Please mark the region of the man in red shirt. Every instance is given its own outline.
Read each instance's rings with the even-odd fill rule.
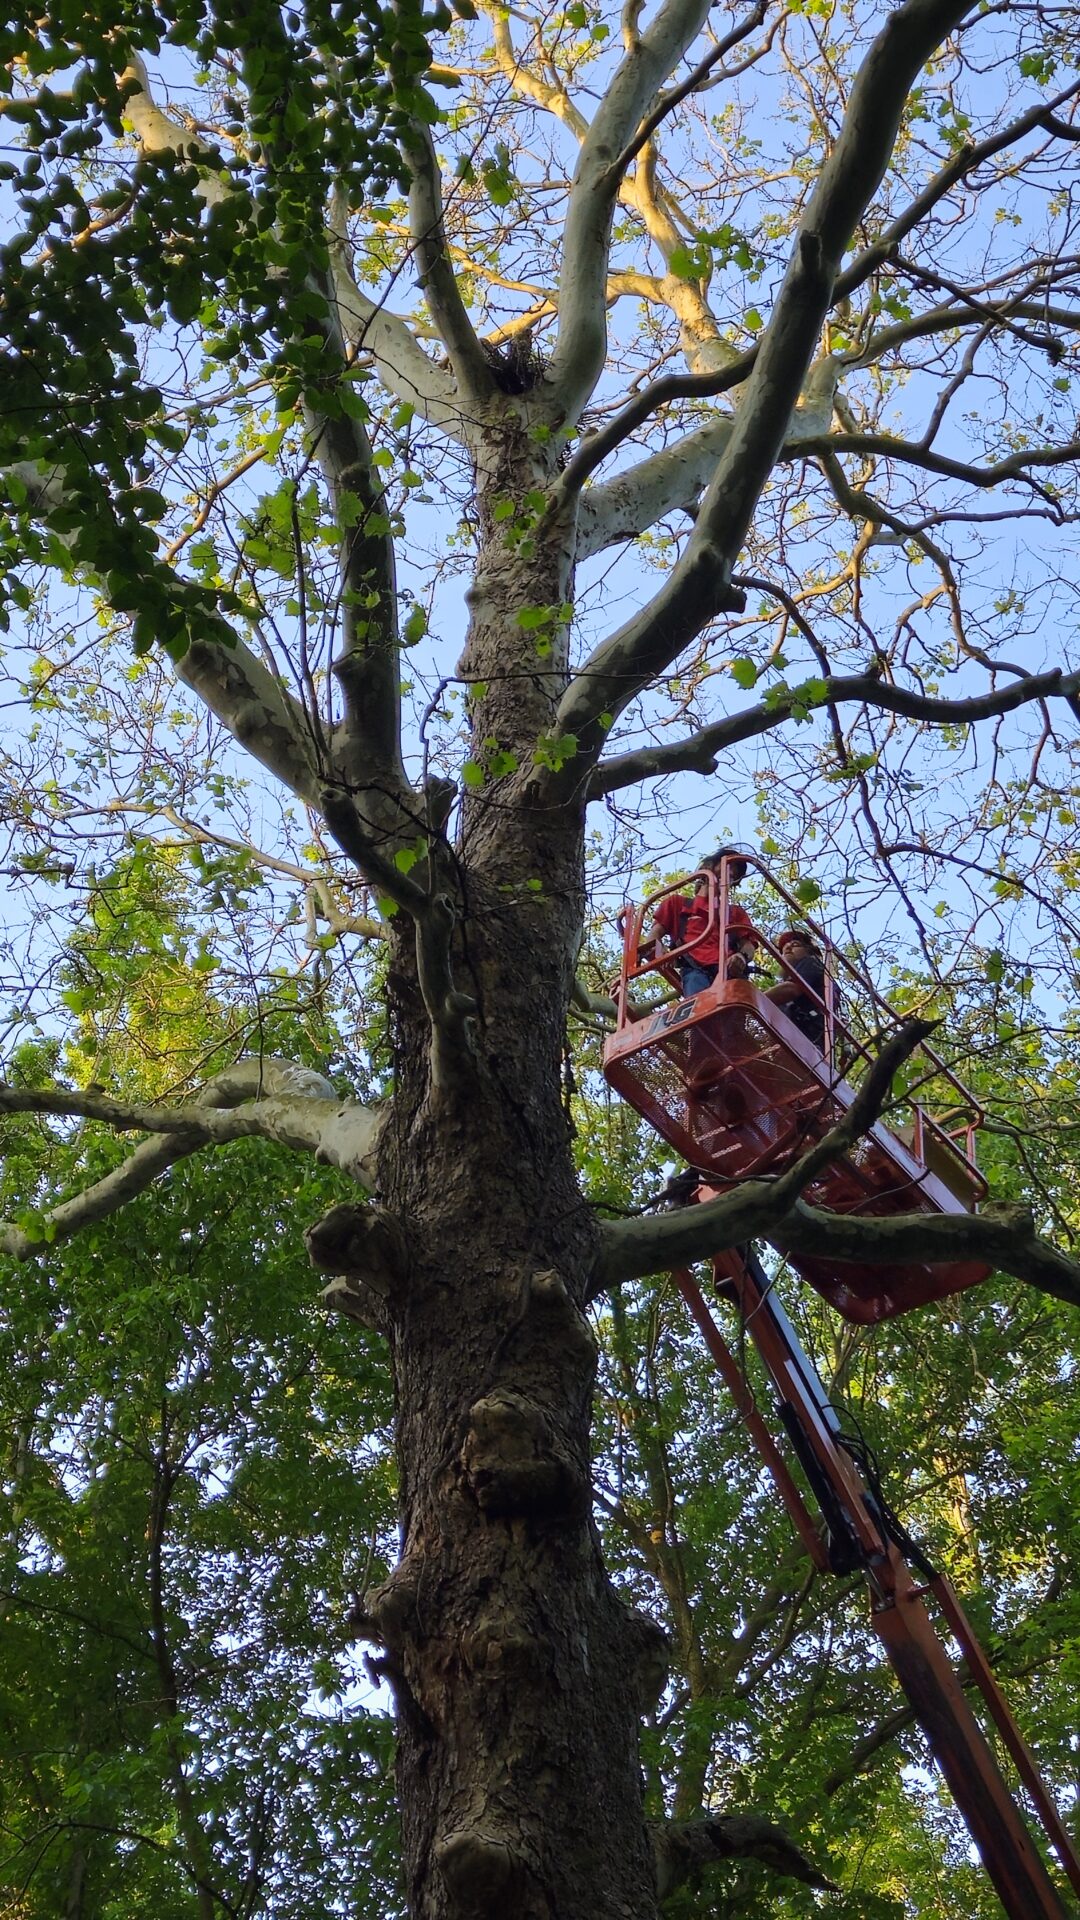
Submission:
[[[717,979],[721,951],[718,919],[709,924],[709,886],[704,874],[698,876],[692,897],[671,893],[660,900],[654,914],[654,927],[667,947],[689,947],[677,962],[684,997],[693,997]],[[758,941],[746,910],[728,898],[725,978],[745,978]],[[725,857],[729,860],[727,875],[729,892],[745,878],[748,863],[739,857],[736,849],[723,847],[702,859],[701,868],[717,874]]]

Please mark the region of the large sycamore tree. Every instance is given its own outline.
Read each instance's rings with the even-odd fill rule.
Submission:
[[[385,1335],[394,1379],[400,1559],[354,1610],[393,1689],[406,1887],[415,1915],[652,1916],[691,1864],[738,1845],[721,1821],[663,1829],[644,1820],[638,1725],[664,1686],[665,1636],[611,1584],[592,1519],[590,1458],[596,1343],[587,1309],[639,1278],[757,1237],[779,1250],[870,1259],[982,1254],[1020,1282],[1080,1305],[1080,1265],[1014,1206],[971,1220],[838,1220],[802,1202],[800,1169],[675,1215],[616,1218],[581,1186],[567,1116],[567,1017],[604,1015],[581,973],[591,809],[616,839],[633,819],[683,805],[712,837],[752,795],[779,860],[820,850],[884,923],[907,930],[931,1000],[965,969],[993,988],[1024,943],[1044,957],[1021,985],[1048,1007],[1073,961],[1071,755],[1080,683],[1068,660],[1077,441],[1070,392],[1080,314],[1070,175],[1078,134],[1070,15],[1051,6],[757,4],[724,12],[692,0],[623,9],[461,6],[459,18],[254,4],[225,13],[129,6],[24,18],[8,33],[11,239],[3,250],[3,554],[35,713],[11,747],[14,871],[78,880],[90,827],[172,833],[208,859],[254,842],[268,874],[303,891],[311,951],[370,939],[385,997],[383,1098],[369,1105],[276,1059],[260,1032],[187,1098],[12,1083],[3,1111],[77,1117],[148,1136],[122,1164],[5,1230],[5,1252],[27,1262],[124,1207],[184,1157],[255,1137],[315,1157],[357,1190],[321,1220],[294,1219],[348,1312]],[[186,769],[207,709],[218,767],[202,784]],[[76,711],[99,747],[64,759],[64,726]],[[203,808],[205,793],[246,813],[243,834]],[[195,1872],[199,1913],[220,1910],[208,1876]],[[273,794],[292,806],[274,842]]]

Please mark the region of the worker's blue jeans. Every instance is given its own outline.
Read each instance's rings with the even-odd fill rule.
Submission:
[[[702,992],[716,980],[718,969],[716,965],[706,966],[688,958],[683,960],[680,967],[682,994],[684,998],[692,997]]]

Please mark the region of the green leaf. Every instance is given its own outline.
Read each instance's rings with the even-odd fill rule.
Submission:
[[[733,678],[738,686],[744,690],[750,690],[756,685],[758,677],[758,669],[753,661],[747,657],[739,657],[732,661],[730,669]]]
[[[535,763],[557,772],[575,756],[578,750],[578,736],[573,733],[558,734],[549,733],[540,735],[534,754]]]
[[[684,243],[680,243],[672,250],[668,260],[669,271],[678,277],[691,281],[702,280],[707,274],[711,264],[711,255],[708,249],[701,246],[690,247]]]
[[[463,763],[462,776],[466,787],[473,790],[479,789],[485,784],[486,776],[485,769],[477,760],[468,759]]]
[[[416,841],[397,850],[394,855],[394,865],[404,874],[408,874],[427,853],[427,843],[423,836],[419,836]]]
[[[426,610],[418,604],[413,604],[402,625],[401,638],[402,645],[407,648],[415,645],[424,638],[428,630],[428,623]]]

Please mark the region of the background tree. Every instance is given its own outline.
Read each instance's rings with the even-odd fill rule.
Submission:
[[[5,556],[25,623],[30,723],[10,753],[13,873],[96,891],[135,835],[191,862],[206,887],[201,928],[162,935],[151,993],[180,959],[236,1009],[152,1075],[90,1028],[64,1087],[12,1083],[2,1106],[148,1133],[135,1155],[60,1200],[39,1173],[4,1242],[17,1262],[92,1229],[198,1148],[254,1139],[315,1157],[380,1201],[336,1206],[308,1239],[346,1307],[389,1341],[402,1555],[354,1612],[395,1692],[406,1899],[413,1913],[650,1914],[679,1877],[673,1833],[644,1821],[636,1728],[663,1686],[661,1632],[610,1584],[590,1515],[590,1433],[597,1341],[585,1309],[660,1269],[757,1236],[815,1253],[984,1251],[1017,1279],[1075,1306],[1080,1269],[1035,1229],[1069,1225],[1045,1178],[1034,1204],[968,1221],[837,1221],[764,1181],[677,1218],[611,1218],[578,1183],[567,1120],[566,1031],[584,925],[588,807],[612,825],[596,850],[626,861],[625,797],[682,773],[675,795],[695,829],[749,802],[771,858],[822,856],[801,897],[834,888],[836,923],[920,968],[913,1008],[1016,983],[1019,1020],[1052,1023],[1072,972],[1074,845],[1069,735],[1080,684],[1048,619],[1067,578],[1076,453],[1069,394],[1076,314],[1068,165],[1077,92],[1066,20],[1051,9],[1001,16],[920,0],[877,14],[757,5],[723,27],[695,0],[607,20],[589,6],[469,19],[244,10],[15,23],[9,112],[27,152],[7,164],[25,226],[4,254],[3,464],[11,511]],[[186,1873],[204,1912],[243,1910],[228,1852],[259,1829],[253,1815],[210,1850],[161,1664],[164,1762]],[[50,964],[41,919],[14,918],[19,1022],[57,985],[79,1019],[105,1004],[83,944]],[[363,1041],[324,1022],[327,948],[377,937],[387,1016]],[[714,1667],[685,1727],[680,1814],[715,1794],[715,1727],[726,1708]],[[177,1357],[166,1370],[186,1469],[218,1430]],[[631,1403],[634,1295],[610,1313],[613,1362]],[[169,1438],[134,1416],[133,1456],[170,1479]],[[664,1583],[687,1671],[699,1653],[675,1602],[691,1585],[674,1561]],[[356,1069],[351,1094],[316,1075],[304,1037]],[[455,89],[445,116],[419,82],[427,28],[445,32],[426,82]],[[408,189],[400,194],[369,112],[398,129]],[[1050,1124],[1042,1085],[1004,1138]],[[650,1443],[637,1466],[657,1505],[664,1449]],[[114,991],[112,1019],[137,1049],[140,1021]],[[248,755],[286,796],[278,819]],[[470,574],[461,657],[456,577]]]

